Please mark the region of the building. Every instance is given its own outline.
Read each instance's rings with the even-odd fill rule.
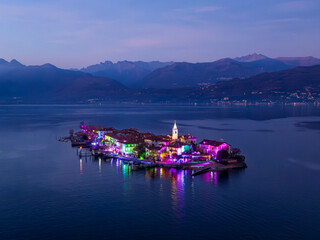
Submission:
[[[176,124],[176,120],[174,123],[174,126],[172,130],[172,140],[178,140],[178,129]]]
[[[201,151],[205,154],[208,154],[212,156],[212,158],[216,159],[219,151],[224,150],[230,153],[230,145],[224,142],[221,142],[213,140],[204,139],[204,140],[200,142],[199,146],[200,150]]]
[[[121,142],[121,153],[124,155],[132,155],[134,151],[134,150],[137,146],[139,143],[139,141],[133,141],[135,140],[130,141],[124,140],[122,141]]]
[[[185,143],[192,144],[196,144],[197,142],[197,138],[189,134],[182,136],[179,137],[179,139],[180,141]]]
[[[153,135],[149,135],[144,138],[145,143],[152,146],[156,146],[160,147],[164,145],[168,145],[172,140],[172,138],[167,137],[169,136]]]
[[[135,129],[131,128],[119,130],[113,128],[109,128],[93,126],[87,126],[81,125],[82,129],[82,133],[77,133],[75,134],[82,138],[86,137],[87,139],[92,141],[91,144],[94,148],[103,148],[105,152],[116,153],[114,154],[129,156],[134,156],[139,159],[144,159],[164,161],[168,162],[173,161],[199,161],[211,159],[214,159],[218,161],[225,159],[230,155],[230,145],[224,142],[205,139],[198,144],[197,143],[197,138],[189,134],[180,136],[178,134],[178,128],[175,120],[172,130],[172,134],[166,135],[156,135],[148,132],[146,133],[142,133]]]
[[[158,160],[160,158],[160,154],[159,154],[161,147],[153,146],[148,146],[147,149],[147,156],[154,160]]]
[[[166,147],[166,152],[168,152],[170,157],[175,156],[179,156],[183,153],[189,150],[190,150],[190,146],[188,144],[180,142],[174,142],[172,143],[167,146]]]

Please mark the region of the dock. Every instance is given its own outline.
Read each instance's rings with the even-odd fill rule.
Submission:
[[[211,166],[209,167],[204,167],[201,169],[191,174],[191,176],[194,176],[199,175],[203,173],[207,172],[211,170]]]

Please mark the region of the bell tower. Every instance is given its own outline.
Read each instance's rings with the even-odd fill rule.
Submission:
[[[176,124],[176,120],[174,123],[174,125],[172,131],[172,140],[177,140],[178,138],[178,129]]]

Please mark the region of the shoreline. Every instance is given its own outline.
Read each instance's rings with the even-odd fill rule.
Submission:
[[[192,161],[181,163],[173,162],[153,161],[152,159],[148,159],[140,160],[134,157],[124,156],[119,154],[111,153],[100,151],[96,152],[97,149],[92,149],[89,145],[85,145],[81,147],[72,144],[72,148],[78,148],[77,154],[81,160],[82,157],[87,158],[87,157],[97,159],[101,158],[105,159],[116,159],[122,162],[127,165],[131,166],[133,171],[143,170],[153,168],[172,168],[176,169],[189,170],[193,171],[192,176],[200,175],[200,174],[208,172],[214,172],[225,171],[235,169],[242,169],[247,168],[247,164],[243,161],[228,163],[224,164],[215,160],[199,161]],[[63,138],[61,142],[68,142],[67,138]],[[81,151],[85,150],[85,152]]]

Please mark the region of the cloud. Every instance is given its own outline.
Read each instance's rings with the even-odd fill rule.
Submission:
[[[288,2],[280,3],[276,5],[276,9],[281,11],[288,12],[300,12],[313,10],[319,7],[319,6],[316,2],[312,1],[290,1]]]
[[[75,18],[77,16],[73,13],[62,9],[55,8],[51,6],[45,5],[20,5],[0,4],[0,19],[5,20],[10,20],[22,22],[36,22],[40,20],[59,21],[64,21]]]
[[[257,24],[258,28],[265,29],[282,29],[288,26],[299,23],[305,21],[305,19],[299,18],[278,18],[274,19],[270,19],[257,22]]]
[[[186,8],[182,8],[173,10],[176,12],[191,13],[203,13],[214,12],[222,9],[222,7],[218,6],[204,6],[206,7],[202,7]]]
[[[263,21],[262,22],[262,23],[267,24],[271,24],[276,23],[274,24],[283,23],[291,23],[300,21],[303,19],[297,18],[280,18],[276,19],[271,19]]]

